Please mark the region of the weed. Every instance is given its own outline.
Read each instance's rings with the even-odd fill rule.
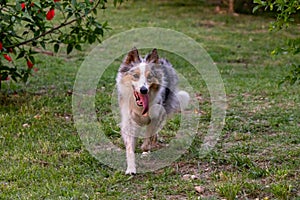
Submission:
[[[216,185],[216,190],[220,196],[224,197],[228,200],[232,200],[236,199],[238,194],[241,190],[242,185],[243,184],[239,183],[226,182],[221,184],[217,186]]]
[[[269,171],[268,169],[264,169],[258,166],[254,166],[250,168],[248,172],[249,172],[249,177],[253,179],[262,178],[267,177],[265,176],[269,175]]]
[[[234,166],[235,166],[239,168],[245,169],[249,169],[255,167],[255,165],[251,160],[251,159],[245,156],[240,155],[236,154],[232,154],[231,156],[231,160]]]
[[[290,184],[286,183],[275,183],[271,185],[271,191],[274,196],[279,199],[285,200],[290,199],[291,192],[292,190],[292,186]]]

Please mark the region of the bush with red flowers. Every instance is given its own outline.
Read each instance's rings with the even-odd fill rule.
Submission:
[[[0,23],[0,86],[1,89],[1,82],[7,80],[11,79],[15,81],[21,80],[26,83],[31,71],[38,68],[32,68],[35,64],[34,54],[39,53],[35,50],[41,48],[45,49],[51,47],[56,54],[62,45],[67,46],[66,50],[68,54],[74,49],[81,50],[81,44],[88,43],[101,42],[100,38],[103,36],[103,32],[108,28],[106,22],[101,23],[97,21],[96,17],[98,8],[104,9],[107,0],[97,0],[93,1],[87,0],[83,1],[71,0],[66,0],[62,1],[58,0],[18,0],[14,1],[0,0],[0,14],[1,18]],[[67,25],[69,32],[59,30]],[[113,0],[114,4],[120,3],[124,0]],[[60,14],[58,19],[56,15]],[[16,60],[22,60],[19,62]]]

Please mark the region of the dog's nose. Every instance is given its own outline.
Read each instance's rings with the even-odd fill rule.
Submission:
[[[147,94],[148,93],[148,89],[144,86],[143,85],[140,89],[140,93],[143,94]]]

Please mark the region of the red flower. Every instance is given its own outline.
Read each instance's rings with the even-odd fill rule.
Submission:
[[[35,5],[33,1],[30,5],[30,7],[35,7],[33,6]]]
[[[30,70],[34,65],[28,58],[27,63],[27,65]]]
[[[26,4],[24,3],[19,4],[21,5],[22,10],[25,10]]]
[[[3,54],[4,58],[8,61],[11,62],[12,60],[12,58],[7,54]]]
[[[47,12],[46,17],[47,20],[52,20],[53,19],[55,15],[55,11],[54,8],[52,8]]]
[[[3,45],[1,41],[0,44],[0,52],[3,48]]]
[[[39,69],[37,68],[32,69],[35,71],[33,72],[38,72]]]
[[[54,0],[54,2],[59,2],[61,0]]]

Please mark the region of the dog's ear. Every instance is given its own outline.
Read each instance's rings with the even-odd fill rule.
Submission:
[[[125,58],[123,63],[127,65],[130,65],[132,63],[140,63],[141,61],[139,54],[139,53],[136,47],[134,47],[127,55]]]
[[[154,48],[151,53],[146,56],[146,62],[150,63],[154,63],[158,64],[159,62],[159,57],[157,51],[157,50],[158,49]]]
[[[125,72],[129,70],[133,65],[133,63],[140,63],[141,61],[138,51],[136,47],[134,47],[126,56],[120,68],[120,72]]]

